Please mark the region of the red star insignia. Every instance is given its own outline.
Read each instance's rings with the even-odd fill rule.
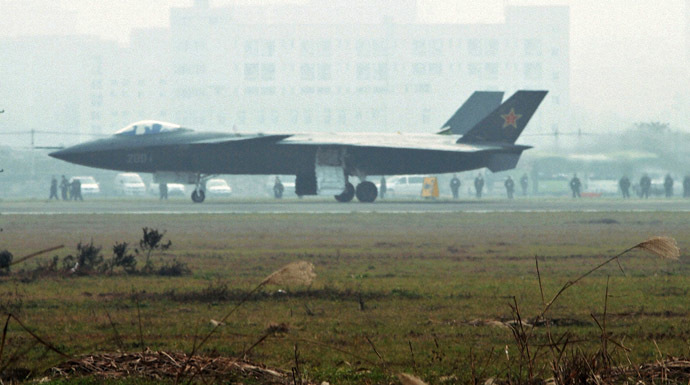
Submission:
[[[511,108],[510,112],[507,114],[500,115],[504,120],[503,128],[510,126],[517,128],[517,120],[521,118],[523,116],[520,114],[516,114],[514,110],[514,108]]]

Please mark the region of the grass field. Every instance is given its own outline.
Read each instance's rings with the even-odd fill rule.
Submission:
[[[690,241],[687,213],[544,213],[197,215],[94,215],[2,216],[1,248],[10,250],[17,257],[55,245],[65,244],[67,248],[13,267],[13,272],[28,270],[54,255],[74,254],[77,242],[93,240],[108,258],[114,241],[137,242],[144,226],[166,230],[172,249],[154,257],[157,263],[174,258],[186,262],[193,274],[179,278],[117,274],[71,277],[22,278],[16,274],[0,278],[1,305],[15,312],[27,327],[69,355],[118,350],[139,351],[145,348],[190,352],[195,340],[212,329],[210,319],[219,319],[266,276],[291,261],[302,260],[315,264],[317,277],[311,287],[284,288],[288,294],[278,293],[279,287],[268,286],[237,310],[202,349],[203,353],[239,356],[262,337],[269,325],[285,323],[290,331],[269,337],[246,353],[249,360],[288,370],[294,365],[295,344],[308,379],[336,383],[378,383],[394,381],[390,375],[401,371],[415,373],[431,383],[470,381],[473,366],[486,378],[509,372],[517,351],[510,329],[486,326],[476,320],[509,320],[514,296],[525,318],[537,315],[542,302],[534,263],[537,255],[547,298],[566,282],[611,256],[655,234],[676,237],[682,254]],[[650,361],[662,354],[690,356],[689,296],[688,260],[666,261],[635,251],[621,258],[622,270],[613,263],[567,291],[552,308],[551,317],[562,321],[553,328],[558,334],[569,330],[585,350],[598,347],[601,333],[590,314],[601,319],[609,275],[608,330],[631,351],[613,354],[621,363]],[[11,321],[1,366],[37,377],[65,359],[39,344],[16,323]]]

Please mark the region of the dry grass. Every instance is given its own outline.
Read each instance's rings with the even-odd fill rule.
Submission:
[[[285,385],[293,383],[289,374],[281,370],[268,368],[262,365],[224,357],[195,356],[189,357],[182,353],[173,353],[162,351],[153,351],[147,350],[143,352],[89,355],[73,359],[51,369],[52,375],[59,377],[68,377],[91,376],[102,379],[141,377],[160,380],[165,378],[174,379],[183,365],[187,365],[195,370],[198,380],[207,383],[226,382],[243,383],[247,382],[271,385]]]
[[[399,373],[398,376],[399,380],[401,381],[402,385],[427,385],[424,381],[417,377],[410,374],[404,373]]]
[[[309,286],[316,277],[314,270],[314,265],[311,263],[303,261],[298,261],[289,264],[271,274],[262,281],[260,285],[294,286],[301,285]]]
[[[539,255],[545,293],[553,293],[587,267],[601,263],[603,257],[658,232],[677,236],[682,246],[690,241],[683,213],[653,213],[641,218],[633,213],[605,213],[616,220],[615,226],[587,222],[603,214],[506,214],[412,215],[350,215],[282,216],[156,216],[144,219],[140,216],[67,217],[12,217],[4,227],[7,248],[23,255],[43,247],[16,230],[32,228],[46,233],[41,242],[75,244],[74,233],[101,244],[137,239],[142,225],[166,228],[180,258],[193,267],[193,276],[174,278],[128,276],[61,278],[21,282],[5,277],[1,291],[5,301],[13,298],[22,303],[20,316],[26,327],[73,357],[99,349],[133,351],[144,348],[139,337],[141,328],[145,345],[168,352],[190,352],[220,318],[257,285],[299,259],[316,267],[320,278],[300,281],[313,287],[282,292],[266,283],[262,292],[253,296],[210,338],[196,356],[241,357],[245,351],[248,358],[289,372],[294,365],[294,346],[299,343],[299,365],[306,379],[342,384],[395,383],[395,372],[415,373],[432,384],[456,376],[451,382],[468,383],[478,378],[506,378],[505,346],[509,344],[511,366],[519,355],[512,343],[510,329],[539,325],[535,345],[548,343],[544,319],[508,323],[510,308],[506,305],[515,295],[524,314],[536,314],[543,308],[534,267],[534,254]],[[613,264],[591,274],[584,284],[566,291],[549,312],[549,320],[566,319],[577,321],[567,326],[550,323],[555,338],[568,332],[586,353],[597,353],[602,333],[590,314],[601,322],[606,276],[612,275],[607,333],[613,337],[625,335],[631,361],[639,364],[657,356],[653,341],[657,341],[661,351],[676,355],[686,355],[685,339],[689,334],[687,296],[690,291],[690,271],[682,259],[676,263],[631,253],[624,261],[624,274]],[[42,346],[32,347],[32,340],[12,320],[7,335],[6,358],[26,350],[26,358],[12,363],[13,367],[33,368],[35,374],[62,359]],[[200,293],[217,281],[228,282],[229,295],[179,301],[164,293]],[[541,355],[534,366],[535,378],[550,377],[548,356]],[[273,324],[289,324],[289,331],[271,335],[251,350]],[[499,320],[502,326],[479,328],[471,325],[473,320]],[[389,369],[384,371],[368,340],[373,342]],[[138,307],[130,294],[143,292]],[[310,269],[300,268],[297,275],[308,278]],[[366,307],[358,307],[357,296],[364,299]],[[476,365],[476,378],[468,368]],[[614,356],[620,364],[625,356]],[[527,377],[513,376],[515,382]],[[198,227],[198,219],[208,223]]]
[[[667,236],[657,236],[647,239],[647,240],[636,245],[636,247],[656,255],[663,259],[678,260],[680,256],[680,250],[675,239]]]

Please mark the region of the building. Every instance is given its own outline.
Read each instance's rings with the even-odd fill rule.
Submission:
[[[494,24],[419,24],[416,16],[416,0],[350,0],[316,1],[300,4],[210,7],[207,0],[197,0],[192,7],[171,9],[169,29],[142,29],[134,31],[127,48],[90,38],[78,38],[62,48],[51,49],[45,46],[52,38],[25,50],[28,56],[7,66],[8,57],[0,57],[0,68],[9,68],[20,76],[33,79],[35,72],[42,75],[26,84],[19,79],[0,89],[0,97],[13,104],[14,87],[21,88],[22,101],[35,112],[25,125],[26,130],[42,126],[42,121],[58,122],[58,115],[64,114],[56,128],[73,128],[85,135],[106,135],[133,121],[149,118],[172,121],[195,129],[255,131],[334,131],[435,132],[474,90],[547,89],[551,92],[529,126],[533,134],[557,132],[569,107],[569,9],[565,7],[505,7],[505,20]],[[50,100],[61,100],[59,95],[31,99],[31,95],[43,94],[45,82],[54,76],[63,79],[48,88],[70,96],[55,109]],[[40,64],[53,62],[53,54],[65,60],[65,68],[54,69]]]

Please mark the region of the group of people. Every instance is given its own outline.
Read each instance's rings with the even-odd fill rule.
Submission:
[[[50,193],[49,200],[55,199],[60,201],[60,198],[64,201],[71,200],[78,200],[83,201],[81,190],[81,183],[79,179],[75,178],[70,182],[63,174],[61,180],[59,184],[57,179],[54,175],[51,180]],[[60,196],[58,198],[58,188],[60,191]]]
[[[478,174],[474,181],[475,194],[478,199],[481,198],[485,182],[482,174]],[[515,184],[511,176],[508,176],[504,182],[504,185],[508,199],[514,199]],[[457,175],[454,175],[450,182],[450,188],[454,199],[458,199],[461,182]],[[523,196],[526,196],[528,191],[529,181],[527,174],[524,174],[520,179],[520,185],[522,190]]]
[[[515,184],[511,176],[508,176],[504,183],[508,199],[513,199],[514,196]],[[520,179],[520,185],[522,192],[522,196],[526,196],[527,194],[529,178],[528,178],[527,174],[523,174],[523,175]]]
[[[647,199],[652,192],[652,182],[650,177],[645,173],[640,179],[637,192],[639,197]],[[627,176],[623,176],[618,182],[618,185],[623,198],[630,198],[630,191],[632,184],[630,180]],[[569,182],[569,186],[572,192],[572,198],[579,198],[582,183],[575,173],[573,177]],[[674,181],[671,175],[667,174],[664,179],[663,185],[665,197],[669,198],[673,196],[673,191]],[[690,197],[690,176],[686,176],[683,181],[683,197]]]
[[[652,182],[650,177],[646,173],[640,178],[638,194],[640,198],[649,198],[652,187]],[[669,198],[673,196],[674,180],[670,174],[667,174],[664,179],[663,185],[665,198]],[[630,198],[631,181],[627,176],[623,176],[619,181],[619,185],[623,198]],[[690,176],[685,176],[683,180],[683,197],[690,197]]]

